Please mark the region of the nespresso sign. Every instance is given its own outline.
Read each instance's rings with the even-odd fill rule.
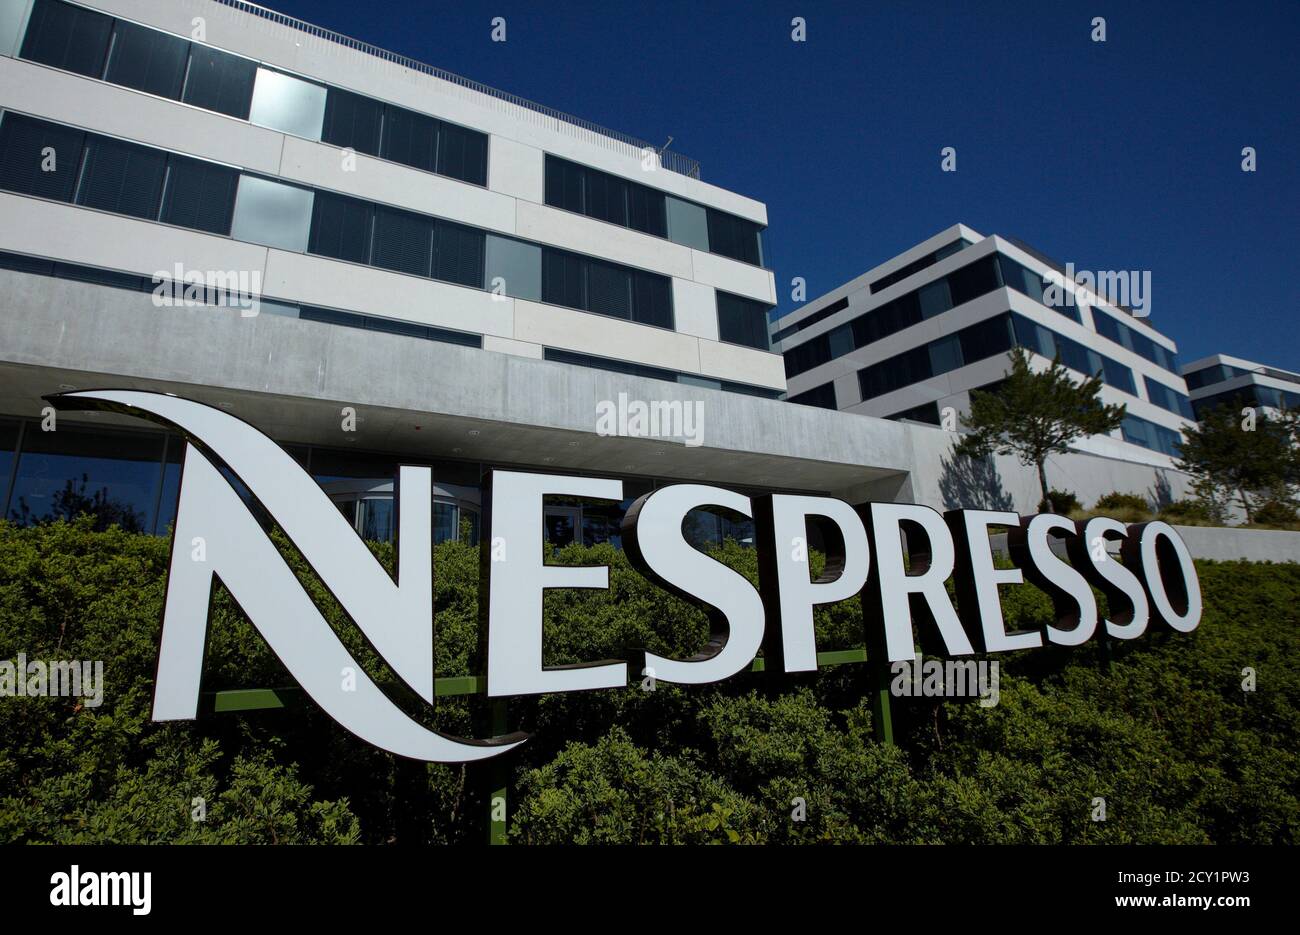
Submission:
[[[877,502],[856,508],[834,498],[775,494],[751,498],[723,488],[677,483],[635,500],[622,523],[623,544],[632,566],[658,585],[703,608],[711,622],[711,639],[698,656],[675,660],[647,652],[631,663],[634,675],[650,669],[657,680],[692,685],[719,681],[749,668],[761,647],[768,671],[804,672],[817,668],[812,608],[860,594],[869,656],[913,660],[917,636],[928,649],[953,656],[1083,644],[1103,629],[1110,638],[1133,639],[1155,624],[1188,633],[1199,624],[1203,601],[1189,551],[1175,530],[1161,521],[1130,526],[1104,517],[1077,523],[1058,515],[960,509],[943,514],[921,505]],[[432,480],[430,467],[402,466],[398,472],[396,574],[390,576],[321,488],[283,449],[252,426],[218,409],[169,395],[123,389],[53,395],[49,401],[62,409],[105,409],[159,421],[186,436],[153,705],[154,720],[195,719],[214,582],[220,580],[303,689],[343,727],[377,747],[423,761],[464,762],[499,755],[527,738],[519,734],[485,740],[455,738],[430,730],[399,709],[362,670],[317,608],[248,506],[219,468],[236,476],[292,542],[387,665],[431,706],[434,695],[433,643]],[[619,480],[497,470],[488,474],[484,492],[480,603],[486,635],[487,694],[504,696],[626,687],[630,661],[618,660],[554,668],[542,665],[542,601],[547,588],[608,588],[608,567],[554,566],[544,563],[543,497],[556,495],[620,502],[624,486]],[[688,512],[721,507],[754,519],[761,587],[689,545],[681,530]],[[1027,581],[1048,592],[1056,618],[1041,630],[1007,632],[997,589]],[[806,543],[810,518],[826,531],[828,562],[820,579],[811,578]],[[996,568],[988,534],[1005,526],[1014,568]],[[1110,618],[1100,619],[1093,586],[1106,596]],[[1106,548],[1117,544],[1122,563]],[[944,584],[952,578],[956,602]]]

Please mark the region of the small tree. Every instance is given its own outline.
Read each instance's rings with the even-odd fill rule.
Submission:
[[[993,392],[972,391],[970,413],[962,418],[962,424],[969,432],[955,448],[957,454],[983,458],[992,453],[1018,456],[1022,464],[1036,467],[1043,503],[1050,502],[1045,467],[1048,456],[1067,451],[1070,442],[1082,437],[1109,433],[1121,425],[1126,412],[1125,406],[1104,404],[1098,397],[1102,381],[1098,374],[1077,383],[1057,356],[1049,369],[1036,373],[1031,366],[1031,353],[1018,347],[1010,352],[1012,369]]]
[[[1296,480],[1296,456],[1292,441],[1291,427],[1282,419],[1270,419],[1259,409],[1247,414],[1232,405],[1226,404],[1203,413],[1199,424],[1184,430],[1185,439],[1177,466],[1193,476],[1203,488],[1221,487],[1236,493],[1248,523],[1253,521],[1251,493],[1280,489]]]

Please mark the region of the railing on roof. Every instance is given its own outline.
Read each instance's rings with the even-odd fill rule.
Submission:
[[[213,0],[217,3],[431,76],[514,105],[571,127],[575,127],[602,138],[597,142],[611,141],[635,151],[626,153],[640,159],[648,149],[657,152],[662,168],[696,179],[700,178],[699,162],[678,152],[663,150],[643,140],[486,85],[445,70],[320,27],[245,0]]]

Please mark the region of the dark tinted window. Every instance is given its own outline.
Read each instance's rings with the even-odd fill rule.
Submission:
[[[62,69],[97,78],[102,76],[111,34],[113,21],[109,16],[53,0],[38,0],[31,12],[29,23],[20,55],[24,58]]]
[[[375,211],[372,265],[402,272],[425,276],[430,276],[433,227],[432,220],[415,214],[378,206]]]
[[[152,220],[158,218],[166,164],[166,154],[160,151],[103,137],[92,136],[87,142],[84,171],[76,194],[76,203],[89,207]]]
[[[759,302],[717,291],[717,301],[719,334],[720,340],[766,350],[768,349],[768,330],[767,307]]]
[[[629,227],[661,237],[667,237],[666,203],[664,194],[654,189],[633,183],[629,187],[628,193]]]
[[[584,169],[579,165],[547,155],[545,161],[545,198],[548,205],[579,213],[583,212]]]
[[[433,264],[433,278],[479,288],[484,287],[484,270],[485,236],[483,232],[443,221],[438,221],[435,230],[435,246]]]
[[[180,97],[190,45],[188,41],[119,19],[116,23],[105,79],[110,82],[146,92],[174,99]]]
[[[761,262],[761,253],[759,245],[759,226],[753,222],[710,208],[707,212],[707,217],[710,252],[757,265]]]
[[[947,276],[951,292],[952,304],[955,307],[998,288],[998,277],[994,257],[987,257],[957,270]]]
[[[941,425],[940,413],[937,402],[929,402],[885,417],[892,420],[907,420],[935,425]]]
[[[586,205],[586,214],[591,217],[624,226],[628,226],[627,203],[627,191],[628,185],[625,181],[602,172],[588,171],[585,179]]]
[[[1001,315],[958,331],[963,361],[963,365],[978,361],[1010,349],[1013,342],[1010,325],[1009,315]]]
[[[831,354],[828,334],[823,334],[793,348],[784,353],[785,369],[787,377],[793,377],[831,360]]]
[[[677,382],[677,376],[675,372],[633,363],[571,352],[546,347],[544,351],[544,359],[579,366],[663,380],[670,382]]]
[[[257,65],[252,61],[195,43],[192,47],[189,69],[185,82],[183,100],[195,106],[243,119],[249,116]]]
[[[787,402],[829,409],[833,410],[837,408],[836,396],[833,381],[787,398]]]
[[[431,117],[398,107],[388,107],[385,113],[382,154],[384,158],[428,171],[435,171],[437,167],[437,137],[438,121]]]
[[[315,197],[308,251],[315,254],[360,263],[368,263],[370,259],[370,247],[373,206],[368,202],[331,193],[317,191]]]
[[[239,173],[235,170],[201,161],[177,156],[170,156],[161,219],[167,223],[222,234],[229,234]]]
[[[79,170],[85,134],[78,130],[46,123],[8,112],[0,125],[0,187],[23,194],[66,201],[71,200]],[[53,171],[42,171],[48,167]]]
[[[905,352],[881,363],[870,366],[859,371],[859,382],[862,399],[867,400],[932,377],[931,360],[927,346],[922,346]]]
[[[548,248],[543,250],[543,278],[542,287],[543,301],[573,308],[583,309],[587,307],[584,261],[581,257],[567,252]]]
[[[439,128],[439,138],[437,160],[437,173],[478,185],[485,185],[487,168],[487,136],[480,132],[441,121]]]
[[[322,141],[352,150],[376,157],[380,151],[380,135],[384,107],[381,103],[354,93],[330,87],[327,92],[327,102],[322,131]]]
[[[588,307],[591,311],[610,316],[631,319],[631,279],[630,272],[627,268],[598,261],[588,261]]]
[[[670,328],[674,327],[674,319],[671,295],[671,280],[667,277],[637,270],[633,275],[633,319],[641,323]]]

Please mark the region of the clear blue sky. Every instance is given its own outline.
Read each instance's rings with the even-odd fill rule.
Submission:
[[[1183,362],[1218,351],[1300,371],[1300,230],[1300,2],[1143,4],[1115,3],[779,2],[538,3],[408,0],[262,0],[266,5],[659,144],[673,135],[673,148],[701,161],[705,180],[766,202],[782,312],[789,308],[790,278],[804,276],[812,299],[958,220],[985,234],[1007,233],[1081,269],[1152,270],[1152,322],[1178,342]],[[958,172],[940,172],[940,148],[957,147]],[[490,19],[506,17],[508,42],[490,42]],[[1242,147],[1258,150],[1258,172],[1241,172]],[[1090,41],[1092,17],[1107,18],[1107,42]],[[793,16],[807,19],[807,42],[790,41]]]

